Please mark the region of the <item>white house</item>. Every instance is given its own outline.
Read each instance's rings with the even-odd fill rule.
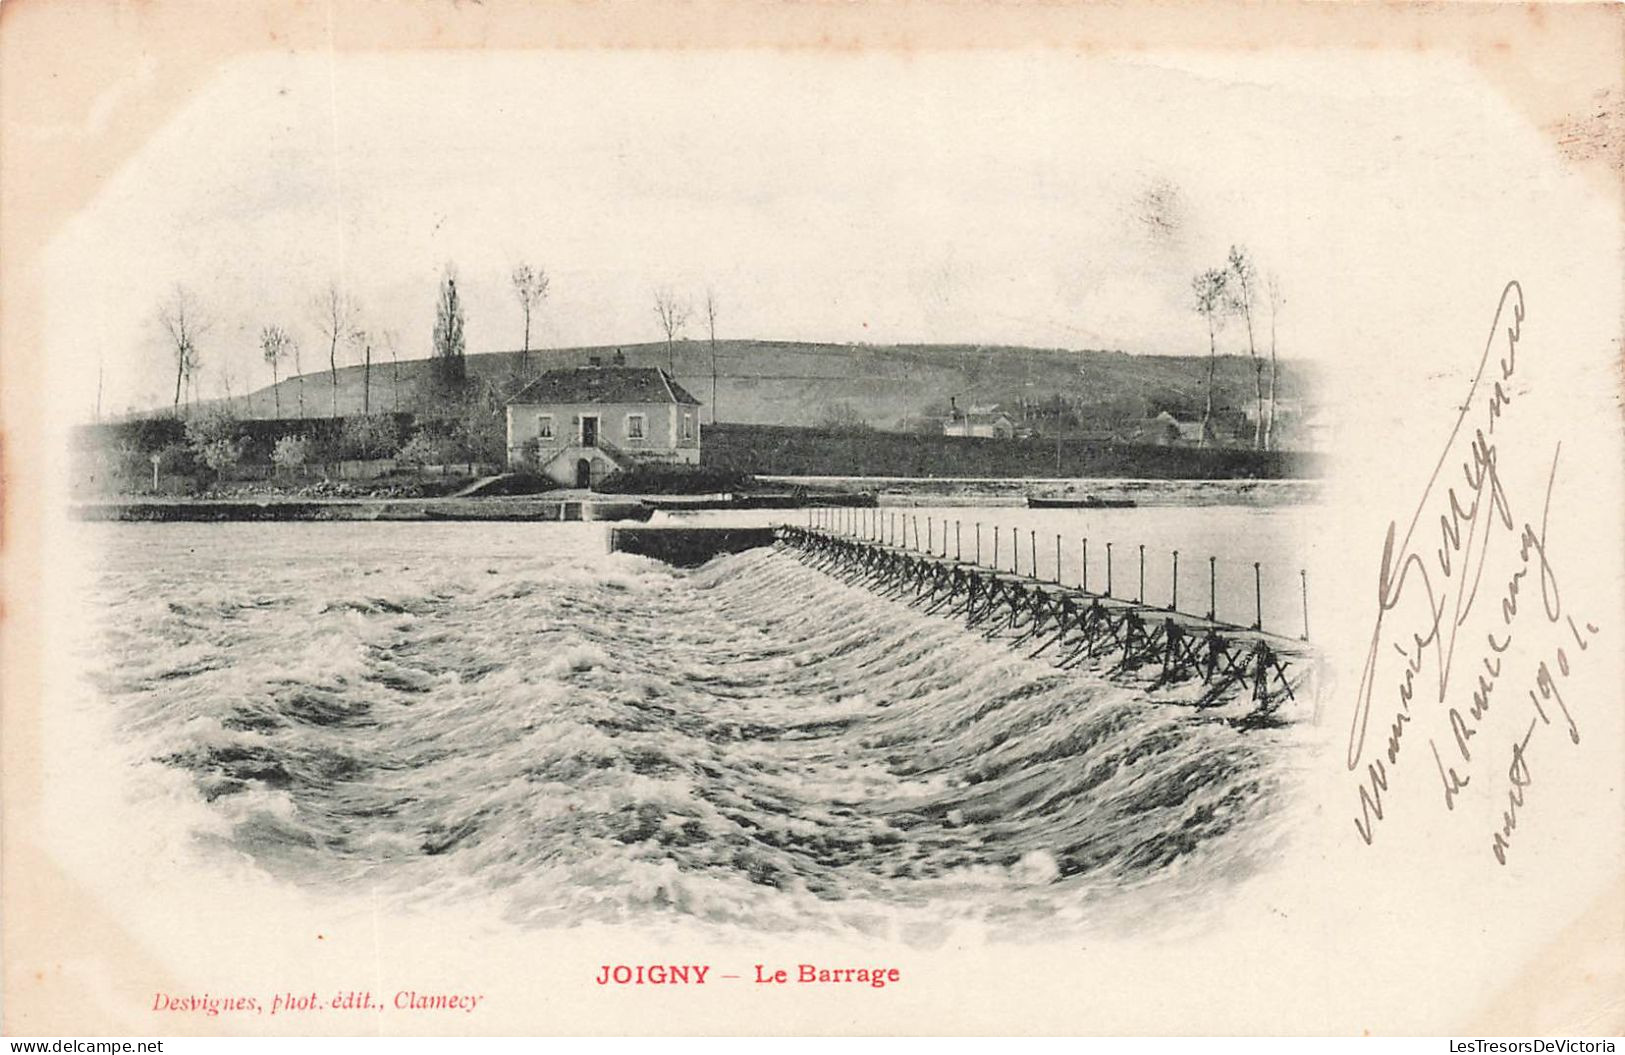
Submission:
[[[530,465],[565,486],[590,487],[611,472],[649,461],[698,464],[700,452],[699,402],[659,367],[602,366],[595,359],[591,366],[548,370],[520,391],[506,405],[508,462],[513,467]]]
[[[964,412],[959,411],[956,400],[950,399],[950,414],[943,426],[943,434],[951,436],[1008,439],[1013,437],[1016,431],[1014,423],[996,404],[980,406],[974,405]]]

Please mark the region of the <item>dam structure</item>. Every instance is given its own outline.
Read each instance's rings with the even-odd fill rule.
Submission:
[[[1140,590],[1130,599],[1115,592],[1112,544],[1106,544],[1104,592],[1089,586],[1089,540],[1083,537],[1082,583],[1060,583],[1062,536],[1054,537],[1054,578],[1040,578],[1038,532],[1007,532],[1010,569],[1000,569],[997,547],[990,567],[982,562],[980,533],[973,558],[965,559],[961,525],[906,514],[886,516],[875,510],[809,511],[807,525],[781,525],[773,531],[777,544],[817,570],[925,612],[963,620],[966,628],[1004,641],[1036,658],[1046,656],[1060,669],[1087,667],[1112,677],[1144,683],[1151,690],[1199,679],[1204,686],[1194,705],[1200,708],[1218,707],[1250,694],[1252,720],[1269,719],[1305,691],[1317,663],[1308,638],[1307,575],[1299,570],[1303,617],[1300,634],[1277,633],[1263,627],[1262,565],[1253,564],[1252,626],[1215,619],[1218,600],[1214,558],[1206,560],[1206,614],[1180,609],[1178,551],[1172,551],[1172,590],[1166,605],[1151,604],[1144,595],[1145,547],[1138,548]]]

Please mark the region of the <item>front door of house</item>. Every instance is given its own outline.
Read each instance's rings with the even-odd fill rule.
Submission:
[[[584,489],[591,487],[591,462],[584,458],[578,460],[576,464],[576,487]]]
[[[587,447],[593,447],[597,444],[599,420],[597,416],[584,416],[581,420],[581,445]]]

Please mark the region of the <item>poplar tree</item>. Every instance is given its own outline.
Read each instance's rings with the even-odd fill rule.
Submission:
[[[444,269],[436,306],[431,363],[431,376],[441,394],[454,394],[461,391],[466,381],[466,371],[463,304],[458,290],[455,266],[448,264]]]

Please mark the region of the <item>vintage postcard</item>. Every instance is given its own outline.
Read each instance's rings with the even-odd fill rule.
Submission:
[[[1619,6],[1149,3],[213,3],[20,0],[0,6],[4,381],[3,1018],[9,1035],[1013,1034],[1615,1034],[1625,1027],[1625,434],[1622,430],[1622,20]]]

